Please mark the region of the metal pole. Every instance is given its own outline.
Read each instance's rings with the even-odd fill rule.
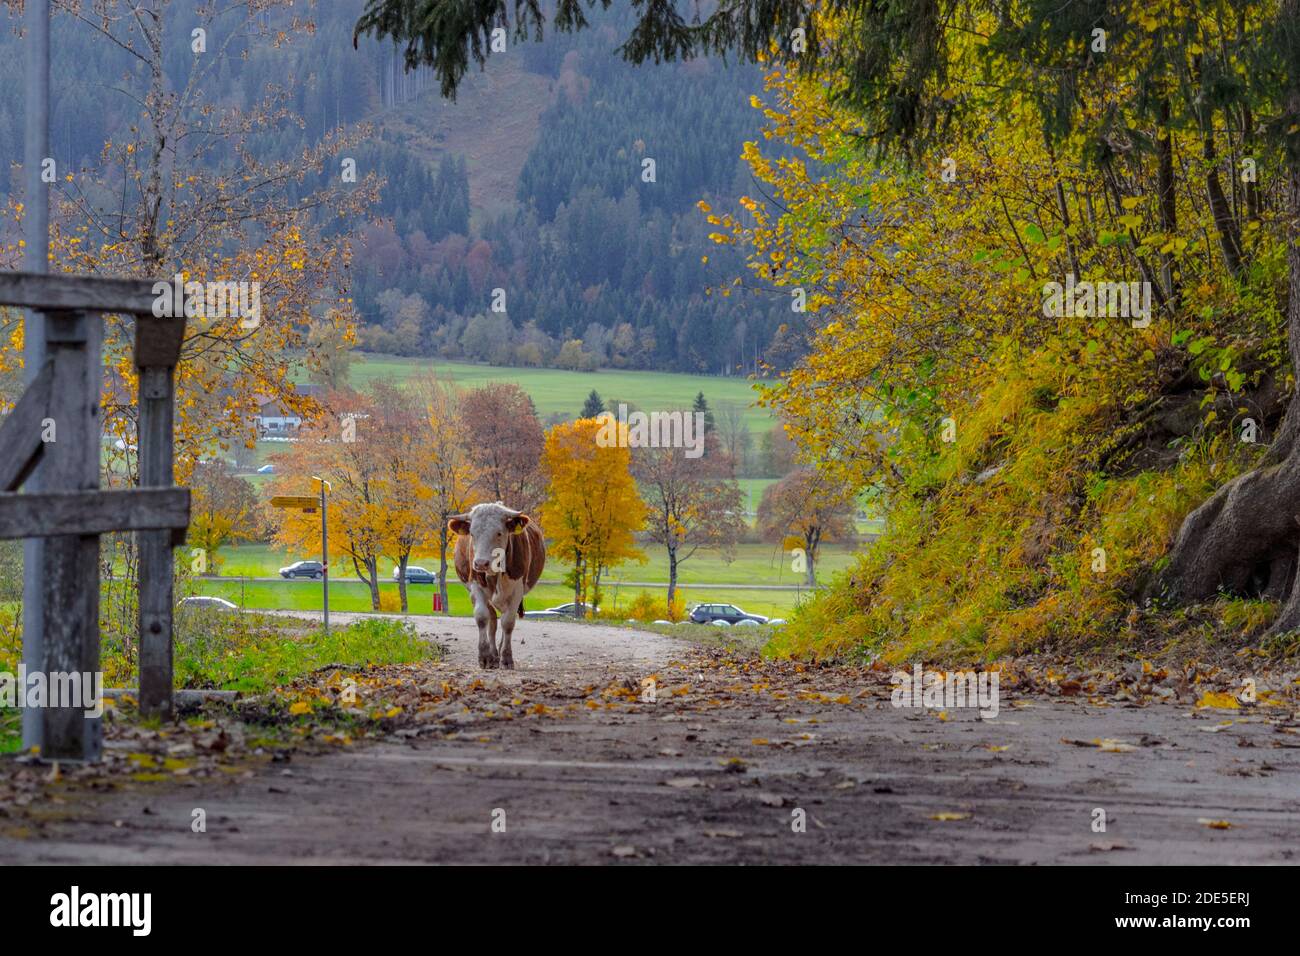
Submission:
[[[42,164],[49,155],[49,0],[26,0],[24,22],[26,47],[24,161],[25,183],[24,207],[25,271],[46,274],[49,239],[49,210],[46,186],[41,180]],[[44,539],[34,538],[24,540],[23,603],[23,660],[28,674],[45,672],[44,622],[40,573],[44,552]],[[25,316],[24,341],[24,383],[31,383],[45,358],[44,315],[30,309]],[[23,746],[27,749],[43,746],[43,722],[41,712],[25,707],[22,711]],[[40,489],[39,466],[25,483],[25,489],[32,493]]]
[[[321,527],[323,606],[323,619],[325,635],[328,636],[330,628],[329,618],[328,565],[327,510],[327,500],[326,489],[328,483],[323,479],[319,479],[321,488]]]

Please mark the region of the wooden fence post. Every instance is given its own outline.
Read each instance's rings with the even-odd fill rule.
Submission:
[[[42,758],[98,761],[102,751],[102,724],[94,714],[102,687],[99,660],[100,535],[117,531],[135,531],[141,535],[140,636],[142,710],[170,714],[172,698],[172,547],[183,542],[190,516],[190,492],[173,487],[173,375],[184,336],[185,318],[154,319],[155,284],[142,280],[0,272],[0,303],[36,310],[44,315],[45,358],[12,411],[0,421],[0,540],[42,538],[38,602],[28,610],[43,619],[41,645],[24,645],[29,669],[23,698],[35,697],[34,716],[24,718],[24,734],[39,740]],[[100,491],[102,354],[103,326],[100,312],[136,316],[136,361],[141,373],[138,431],[141,488]],[[40,489],[18,494],[16,489],[40,467]]]
[[[100,461],[100,404],[102,323],[98,315],[92,317],[81,311],[48,311],[45,317],[46,352],[52,373],[46,426],[53,429],[44,447],[41,468],[43,492],[96,491],[99,487]],[[99,681],[99,534],[67,535],[46,538],[40,572],[44,609],[44,669],[52,704],[57,680],[64,682],[64,688],[81,687],[83,700],[90,699],[84,682]],[[102,744],[102,720],[85,716],[92,705],[73,701],[70,706],[43,708],[42,756],[47,759],[99,760]]]
[[[136,321],[135,362],[140,372],[138,425],[139,483],[141,487],[172,487],[174,480],[173,446],[174,432],[174,372],[184,333],[184,320],[151,320],[140,316]],[[174,569],[173,546],[179,542],[173,530],[138,531],[139,555],[139,619],[140,655],[139,708],[144,715],[171,717],[173,686],[173,635]]]

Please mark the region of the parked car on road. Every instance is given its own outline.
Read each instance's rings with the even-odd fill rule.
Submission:
[[[317,580],[321,579],[324,574],[323,566],[320,561],[302,560],[279,569],[279,573],[284,579],[306,578]]]
[[[749,621],[758,624],[768,624],[768,618],[760,615],[746,613],[734,605],[724,604],[699,604],[690,611],[689,619],[693,622],[699,624],[715,624],[719,622],[723,622],[728,625],[734,625],[743,621]]]
[[[547,609],[549,611],[572,618],[576,618],[580,617],[577,603],[570,602]],[[599,606],[586,605],[585,608],[585,616],[592,616],[599,611]]]
[[[274,464],[266,464],[256,469],[256,474],[274,474]]]
[[[536,619],[547,620],[570,620],[571,616],[556,611],[548,610],[525,610],[524,617],[530,620]]]
[[[409,565],[406,569],[406,580],[408,584],[435,584],[439,581],[437,574],[421,567]],[[400,567],[395,567],[392,574],[393,581],[399,581],[401,577],[401,571]]]

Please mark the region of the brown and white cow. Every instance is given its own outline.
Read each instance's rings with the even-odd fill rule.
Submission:
[[[467,514],[450,516],[448,527],[458,535],[454,552],[454,564],[457,575],[470,592],[479,633],[479,663],[484,668],[514,668],[511,640],[517,617],[523,614],[523,597],[540,579],[545,563],[545,546],[541,529],[529,516],[497,502],[476,504]],[[501,619],[502,637],[499,652],[496,641],[498,614]]]

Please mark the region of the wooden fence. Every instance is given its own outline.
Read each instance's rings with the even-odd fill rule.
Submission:
[[[190,514],[189,490],[174,488],[173,463],[174,374],[185,330],[185,317],[154,317],[151,281],[0,272],[0,305],[27,308],[44,314],[45,360],[10,414],[0,424],[0,539],[41,538],[39,619],[43,622],[39,665],[48,682],[56,675],[93,675],[99,673],[99,576],[100,534],[133,530],[139,534],[139,701],[142,712],[167,717],[172,706],[173,547],[183,542]],[[140,375],[137,426],[140,487],[122,490],[101,490],[101,409],[103,314],[130,315],[135,319],[134,359]],[[37,736],[41,755],[48,759],[99,759],[102,725],[74,701],[72,706],[43,707]],[[34,494],[16,492],[39,465],[39,488]]]

